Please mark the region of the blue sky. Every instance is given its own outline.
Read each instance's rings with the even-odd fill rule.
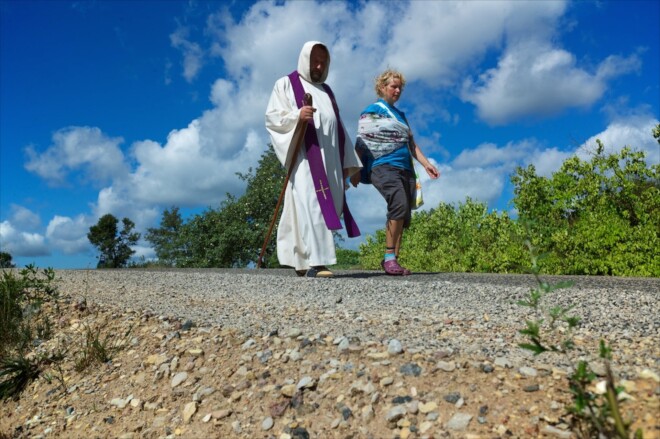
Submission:
[[[423,181],[427,210],[442,202],[459,203],[469,196],[499,210],[511,210],[509,177],[516,167],[534,164],[540,174],[549,175],[571,154],[586,157],[599,137],[612,152],[628,144],[647,153],[647,163],[659,163],[660,151],[650,132],[660,115],[660,2],[653,0],[605,1],[441,1],[382,2],[298,1],[288,2],[130,1],[0,1],[0,248],[11,253],[16,263],[58,268],[95,267],[97,254],[85,234],[105,213],[132,219],[140,232],[158,225],[164,207],[179,206],[187,216],[219,205],[227,193],[242,195],[245,185],[234,174],[255,167],[269,140],[264,125],[264,111],[275,80],[293,70],[304,41],[321,40],[329,46],[332,58],[329,79],[349,131],[355,132],[360,111],[375,98],[371,80],[387,66],[401,70],[409,80],[398,106],[406,112],[420,145],[443,173],[439,181]],[[385,203],[371,186],[348,190],[348,200],[364,235],[384,227]],[[138,256],[154,257],[147,241],[135,247]],[[356,249],[362,239],[346,239],[345,246]]]

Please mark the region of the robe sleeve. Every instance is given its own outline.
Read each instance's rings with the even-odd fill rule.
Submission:
[[[265,116],[266,127],[270,135],[274,150],[278,159],[282,165],[288,168],[290,159],[289,154],[289,147],[293,138],[299,117],[300,111],[295,104],[293,92],[288,77],[283,77],[276,82],[270,97]]]
[[[363,165],[357,153],[353,143],[346,128],[345,122],[344,124],[342,120],[342,124],[344,128],[345,134],[344,156],[343,159],[343,172],[344,178],[349,177],[357,172],[359,172]]]

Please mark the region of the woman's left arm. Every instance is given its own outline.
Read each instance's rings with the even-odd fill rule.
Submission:
[[[412,148],[411,147],[411,152],[414,158],[423,166],[430,178],[437,179],[440,175],[439,170],[432,164],[429,161],[423,153],[420,147],[416,143],[413,136],[411,136],[410,140]]]

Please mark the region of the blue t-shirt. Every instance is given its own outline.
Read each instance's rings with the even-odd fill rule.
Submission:
[[[390,153],[375,159],[371,165],[371,168],[385,164],[402,169],[413,170],[409,147],[402,147]],[[398,120],[406,125],[408,124],[404,112],[389,104],[384,99],[380,99],[377,101],[388,107]],[[371,113],[381,115],[387,117],[391,117],[391,114],[377,103],[373,103],[366,107],[363,113]]]

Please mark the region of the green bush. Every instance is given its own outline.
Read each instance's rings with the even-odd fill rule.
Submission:
[[[519,271],[525,257],[519,225],[505,213],[488,212],[486,204],[476,202],[468,198],[466,202],[456,207],[442,202],[436,209],[414,213],[410,228],[404,232],[401,249],[400,259],[404,265],[414,271],[433,272],[495,272],[506,273]],[[360,248],[360,261],[363,267],[369,269],[379,269],[385,247],[385,230],[378,230],[374,236],[368,236]]]
[[[32,264],[19,272],[19,277],[12,271],[3,271],[0,283],[0,399],[14,397],[23,390],[28,383],[39,375],[42,359],[38,358],[28,358],[27,353],[28,349],[39,340],[48,339],[52,334],[52,325],[48,316],[42,309],[43,304],[47,302],[54,302],[57,297],[57,291],[53,284],[55,276],[54,272],[51,268],[43,270],[40,274]]]
[[[522,224],[529,224],[532,245],[547,256],[539,262],[541,270],[549,274],[562,274],[660,277],[660,187],[660,164],[647,165],[644,154],[625,147],[617,153],[607,154],[601,142],[597,141],[597,149],[588,161],[572,156],[550,177],[538,176],[533,165],[517,169],[511,179],[514,186],[513,202],[519,218],[511,218],[507,213],[489,212],[485,204],[468,199],[456,206],[443,203],[428,211],[414,213],[411,226],[404,233],[399,257],[402,263],[413,271],[523,273],[526,260],[524,242],[528,233],[523,231]],[[381,229],[367,238],[360,248],[360,261],[364,269],[379,269],[385,248],[385,230]],[[660,125],[655,129],[660,142]]]
[[[597,148],[589,161],[574,157],[567,159],[559,170],[549,178],[536,175],[534,167],[518,168],[512,178],[515,196],[513,201],[519,212],[520,219],[531,222],[534,245],[549,255],[543,262],[543,271],[552,274],[579,274],[633,276],[660,276],[660,258],[657,251],[660,241],[660,165],[646,165],[643,152],[636,152],[627,147],[617,153],[605,154],[605,147],[597,140]]]
[[[337,263],[335,267],[337,269],[354,269],[359,268],[360,264],[359,256],[359,252],[353,250],[341,248],[337,248],[336,251]]]

